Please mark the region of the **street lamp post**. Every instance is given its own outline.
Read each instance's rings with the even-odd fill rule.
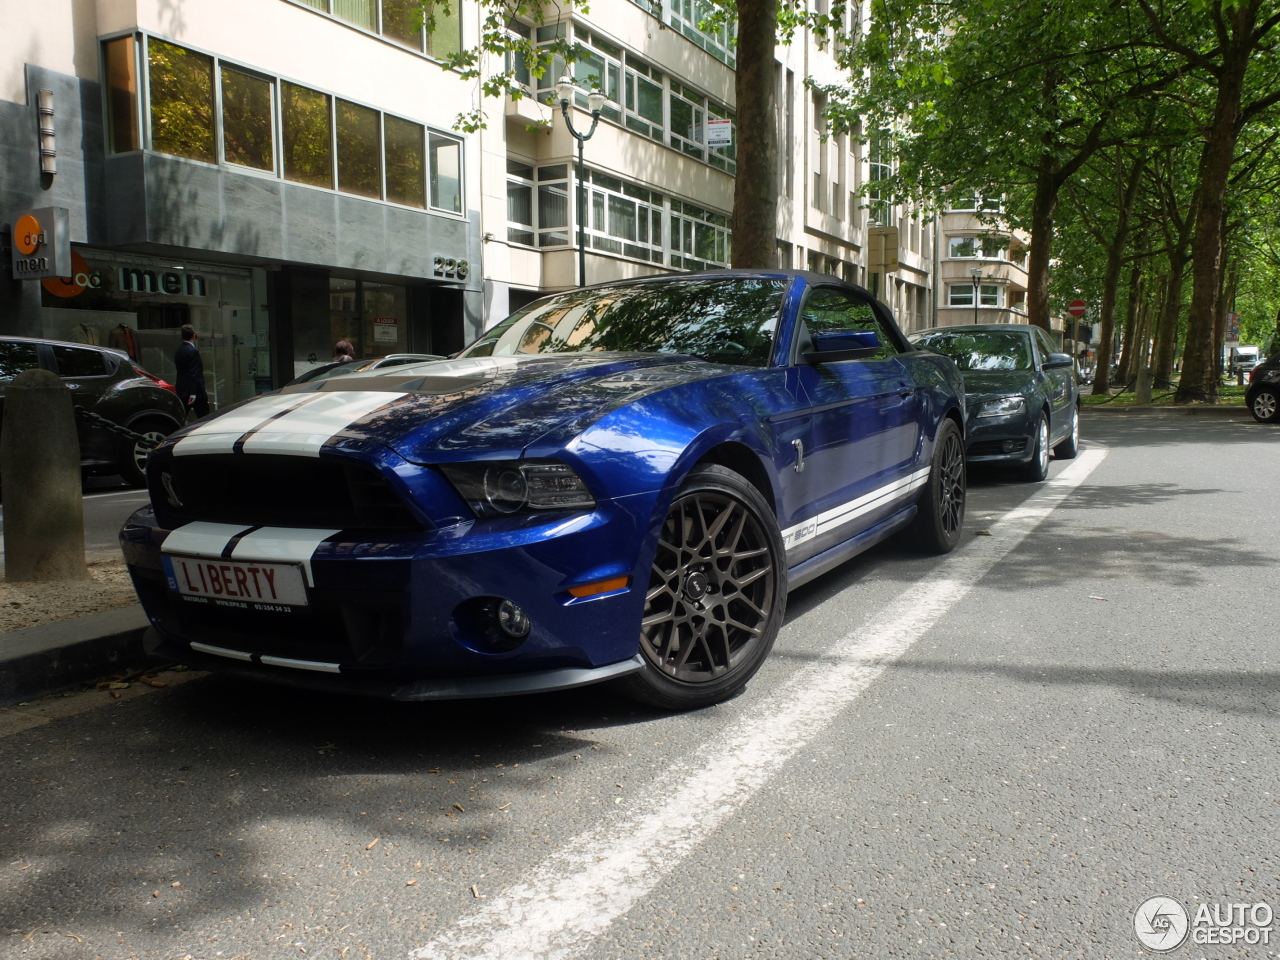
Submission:
[[[595,133],[601,112],[607,100],[606,96],[596,88],[587,94],[588,107],[592,117],[590,129],[584,134],[575,129],[570,114],[570,101],[579,90],[569,76],[562,76],[555,88],[567,128],[577,141],[578,150],[576,179],[577,183],[578,255],[578,282],[580,286],[585,285],[585,220],[586,192],[584,180],[584,145]]]
[[[980,288],[979,284],[982,277],[982,269],[974,266],[971,270],[971,274],[973,278],[973,292],[974,322],[976,325],[979,321],[979,309]]]

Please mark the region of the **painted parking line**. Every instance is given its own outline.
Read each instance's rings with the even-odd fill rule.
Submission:
[[[923,598],[918,584],[884,607],[889,615],[840,639],[814,664],[803,669],[745,713],[732,730],[705,743],[692,758],[655,783],[632,804],[640,812],[575,837],[518,883],[495,895],[488,903],[409,955],[415,960],[509,959],[564,960],[577,954],[654,888],[799,751],[822,733],[888,666],[900,658],[1095,470],[1106,456],[1105,449],[1090,448],[1025,502],[990,527],[991,537],[972,538],[965,547],[940,562]]]

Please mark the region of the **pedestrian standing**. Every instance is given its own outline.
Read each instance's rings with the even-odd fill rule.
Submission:
[[[344,363],[354,360],[354,350],[352,344],[345,340],[339,340],[335,346],[335,353],[331,362],[340,362]]]
[[[176,392],[188,410],[194,410],[198,419],[209,414],[209,406],[204,378],[203,363],[196,343],[197,335],[193,325],[186,324],[181,327],[182,342],[175,353],[174,360],[177,372],[176,379]]]

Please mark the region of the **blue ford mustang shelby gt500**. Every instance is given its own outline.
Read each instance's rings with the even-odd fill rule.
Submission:
[[[948,552],[959,540],[965,507],[963,386],[952,361],[910,346],[886,309],[861,289],[815,273],[727,271],[615,283],[552,295],[529,305],[487,332],[454,359],[382,369],[299,385],[228,408],[168,437],[147,464],[151,505],[133,514],[121,532],[123,552],[150,623],[149,648],[184,662],[280,681],[414,699],[523,693],[616,679],[633,696],[670,709],[712,704],[739,691],[767,657],[783,617],[787,591],[900,530],[929,552]]]

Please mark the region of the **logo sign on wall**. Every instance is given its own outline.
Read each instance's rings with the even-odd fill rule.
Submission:
[[[27,211],[16,219],[12,228],[12,275],[14,279],[36,280],[71,276],[73,270],[70,241],[69,212],[67,208],[50,207]]]
[[[70,276],[47,278],[42,281],[42,287],[53,295],[62,298],[71,298],[79,295],[87,289],[100,289],[103,284],[102,276],[99,272],[91,270],[87,263],[78,251],[73,250],[71,254],[72,269]]]

